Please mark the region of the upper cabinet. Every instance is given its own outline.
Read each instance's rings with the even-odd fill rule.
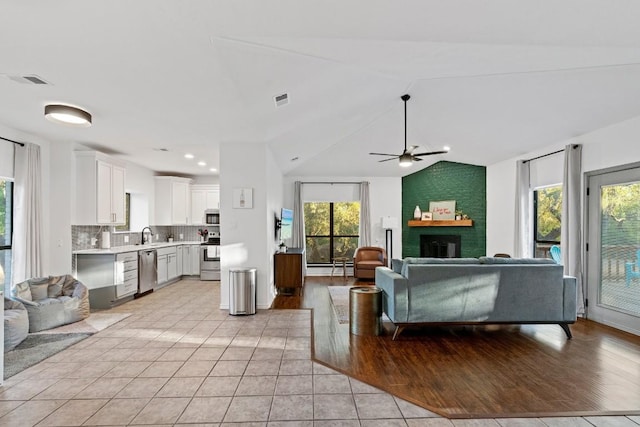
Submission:
[[[76,169],[76,216],[74,224],[81,225],[116,225],[125,223],[125,168],[115,160],[101,153],[93,151],[76,151],[75,155]]]
[[[190,189],[191,179],[176,177],[155,177],[155,225],[182,225],[191,224],[191,216],[190,203],[191,196]]]
[[[191,214],[192,224],[204,224],[206,223],[204,215],[206,209],[219,209],[220,205],[220,196],[219,185],[191,185]]]

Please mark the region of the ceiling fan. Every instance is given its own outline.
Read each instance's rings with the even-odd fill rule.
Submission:
[[[410,95],[406,94],[401,97],[404,103],[404,150],[402,154],[372,153],[368,153],[371,155],[389,156],[390,158],[381,160],[378,162],[384,162],[396,159],[399,159],[399,165],[402,167],[408,167],[412,165],[413,161],[419,161],[423,160],[421,156],[435,155],[447,153],[448,150],[435,151],[431,152],[417,153],[412,153],[419,146],[411,146],[407,148],[407,102],[410,98]]]

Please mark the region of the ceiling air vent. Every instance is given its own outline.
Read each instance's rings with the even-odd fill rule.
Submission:
[[[13,80],[19,83],[28,84],[45,85],[49,85],[50,83],[35,74],[29,75],[9,75],[8,77]]]
[[[274,99],[274,100],[276,107],[280,107],[288,104],[289,102],[288,94],[287,93],[283,93],[283,94],[275,96]]]

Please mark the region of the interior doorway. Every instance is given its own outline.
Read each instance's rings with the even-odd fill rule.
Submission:
[[[587,265],[587,318],[640,336],[640,250],[640,166],[634,165],[624,169],[602,171],[588,174],[587,179],[588,192]]]

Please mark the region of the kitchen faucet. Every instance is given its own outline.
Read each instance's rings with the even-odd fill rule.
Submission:
[[[150,227],[148,226],[147,226],[142,229],[141,238],[141,243],[143,246],[146,242],[145,237],[145,230],[148,229],[152,237],[153,235],[153,233]]]

